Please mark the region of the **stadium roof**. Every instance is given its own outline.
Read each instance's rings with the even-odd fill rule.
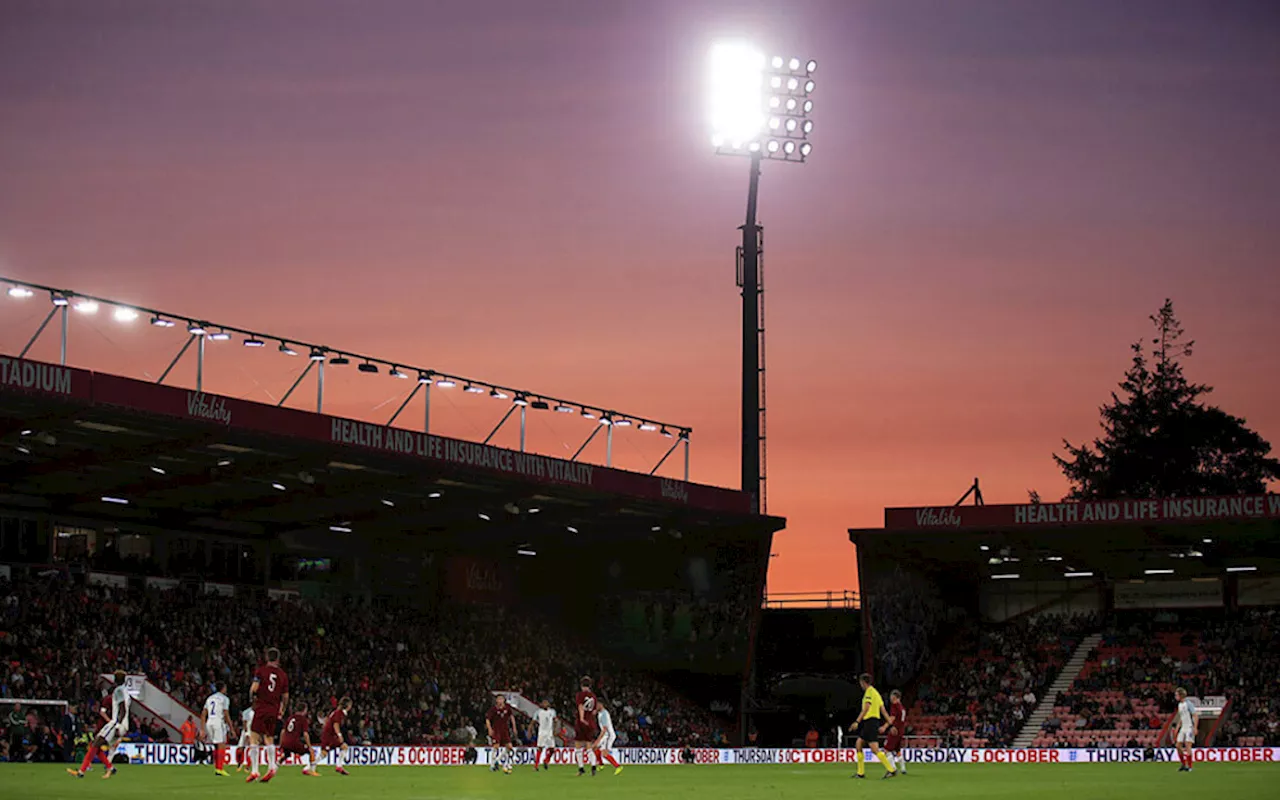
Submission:
[[[137,527],[167,528],[246,536],[317,533],[420,532],[436,534],[440,542],[545,532],[624,535],[662,530],[689,532],[720,529],[776,531],[784,526],[782,519],[752,515],[749,496],[738,491],[526,453],[366,422],[275,406],[100,373],[0,355],[0,506]]]
[[[941,569],[972,570],[976,576],[1060,579],[1068,576],[1127,579],[1168,576],[1190,578],[1219,577],[1229,574],[1280,574],[1280,495],[1265,494],[1214,498],[1133,499],[1063,503],[886,508],[883,529],[850,529],[852,543],[881,552],[893,551],[915,563]]]

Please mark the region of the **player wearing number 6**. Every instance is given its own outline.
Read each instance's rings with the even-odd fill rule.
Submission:
[[[280,718],[287,708],[288,694],[288,677],[279,664],[280,655],[277,648],[271,647],[266,650],[266,663],[256,668],[249,692],[254,711],[250,734],[250,772],[245,782],[253,782],[259,779],[259,770],[264,749],[269,770],[261,779],[264,783],[270,781],[277,773],[277,756],[274,739]]]

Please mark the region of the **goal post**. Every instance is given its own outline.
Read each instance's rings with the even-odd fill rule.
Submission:
[[[0,698],[0,734],[10,762],[64,762],[75,749],[75,738],[79,733],[79,723],[68,742],[62,731],[62,716],[70,705],[69,701],[31,698],[6,698]]]

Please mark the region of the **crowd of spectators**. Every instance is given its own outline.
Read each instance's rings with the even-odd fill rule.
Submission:
[[[1010,744],[1082,638],[1099,624],[1094,614],[1061,615],[1047,614],[991,626],[970,625],[962,629],[921,679],[908,727],[908,734],[945,737],[965,745],[1004,747]]]
[[[933,658],[937,634],[949,622],[954,622],[960,612],[950,607],[939,597],[933,584],[917,574],[895,565],[891,571],[872,577],[863,593],[870,603],[870,617],[874,639],[877,644],[877,668],[884,682],[895,685],[906,684]]]
[[[534,700],[549,699],[568,718],[579,675],[592,674],[600,693],[615,705],[614,722],[630,743],[664,745],[724,741],[718,719],[647,676],[622,670],[546,621],[499,607],[447,606],[425,611],[396,607],[283,601],[255,602],[212,594],[195,597],[186,590],[133,590],[81,585],[59,576],[0,585],[0,662],[6,663],[0,696],[67,700],[81,709],[81,720],[96,720],[100,694],[96,676],[119,667],[142,674],[186,706],[198,707],[217,681],[227,681],[236,713],[246,701],[251,674],[267,644],[280,647],[292,695],[325,712],[344,694],[354,698],[358,738],[365,743],[467,743],[483,738],[483,712],[492,701],[492,690],[516,690]]]

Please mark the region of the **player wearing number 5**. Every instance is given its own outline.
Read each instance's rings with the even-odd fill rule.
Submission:
[[[264,750],[268,764],[268,771],[261,779],[263,783],[270,781],[277,773],[277,756],[274,740],[280,718],[288,706],[288,677],[279,664],[280,655],[277,648],[271,647],[266,650],[266,663],[256,668],[249,692],[254,711],[250,734],[250,772],[245,782],[253,782],[259,779],[259,770]]]

